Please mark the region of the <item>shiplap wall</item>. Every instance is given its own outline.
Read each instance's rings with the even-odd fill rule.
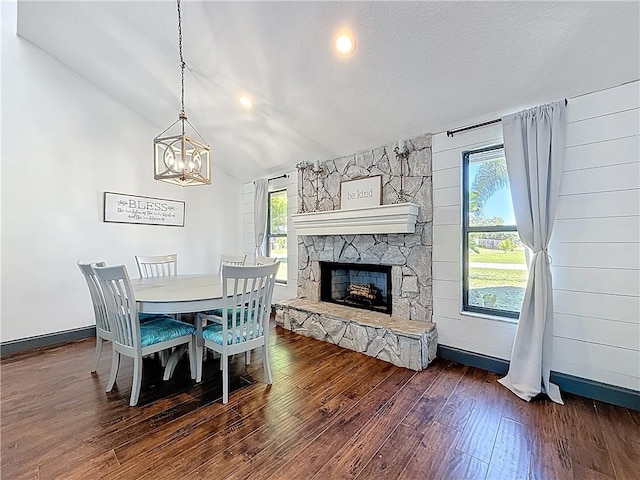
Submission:
[[[287,173],[288,177],[274,180],[269,183],[269,191],[287,189],[287,231],[288,263],[287,274],[288,278],[287,285],[277,284],[274,293],[274,299],[280,299],[295,298],[297,291],[298,253],[297,238],[291,217],[297,210],[297,171]],[[254,213],[254,186],[252,181],[243,185],[243,253],[247,254],[247,263],[253,263],[255,259],[255,243],[253,217]]]
[[[554,284],[554,345],[552,370],[640,391],[640,83],[633,83],[571,99],[567,108],[567,147],[555,227],[550,246]],[[461,155],[463,151],[502,142],[501,124],[497,124],[449,137],[444,133],[433,136],[433,198],[434,208],[433,267],[434,321],[438,326],[440,344],[505,359],[509,359],[516,327],[514,323],[461,313]]]

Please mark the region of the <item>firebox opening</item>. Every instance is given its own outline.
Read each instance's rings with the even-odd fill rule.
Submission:
[[[332,262],[320,262],[321,284],[321,300],[334,303],[392,314],[392,303],[391,266],[384,265],[340,263]]]

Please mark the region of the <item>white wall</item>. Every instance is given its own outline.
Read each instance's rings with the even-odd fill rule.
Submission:
[[[567,108],[567,148],[556,221],[549,251],[552,258],[555,310],[553,370],[614,385],[640,390],[640,87],[639,81],[571,99]],[[437,324],[440,344],[506,359],[510,356],[516,326],[512,323],[461,314],[461,153],[466,150],[502,142],[501,124],[447,137],[444,132],[433,137],[433,177],[434,223],[433,268],[434,320]],[[460,125],[475,123],[474,119]]]
[[[287,230],[288,264],[287,272],[288,280],[286,285],[277,284],[274,293],[274,299],[278,300],[291,298],[295,298],[297,293],[298,253],[297,237],[291,217],[297,210],[297,171],[287,173],[288,177],[269,182],[269,191],[287,189]],[[254,186],[252,181],[243,185],[244,196],[243,201],[243,253],[247,254],[247,263],[255,261],[255,243],[253,218],[254,212]]]
[[[48,55],[16,35],[16,4],[2,1],[2,273],[1,340],[6,341],[87,326],[95,324],[88,289],[76,265],[77,260],[125,264],[132,277],[137,277],[134,254],[178,253],[179,272],[217,272],[220,252],[231,250],[242,241],[242,184],[217,169],[213,144],[213,186],[182,188],[153,181],[152,139],[164,127],[151,125]],[[186,201],[185,228],[102,223],[102,197],[104,190]]]

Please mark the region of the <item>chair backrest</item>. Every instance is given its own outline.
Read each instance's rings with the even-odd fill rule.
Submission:
[[[157,277],[177,275],[177,254],[171,254],[167,255],[147,256],[135,256],[139,272],[141,278]]]
[[[107,315],[113,336],[113,342],[136,350],[141,349],[140,325],[138,318],[137,306],[127,271],[124,265],[105,267],[93,267],[99,280],[105,300]]]
[[[223,265],[245,265],[247,255],[233,255],[221,254],[219,273],[221,274],[223,269]]]
[[[256,261],[256,265],[266,265],[274,263],[278,260],[274,257],[270,257],[259,255],[258,255]]]
[[[268,329],[268,324],[270,316],[272,299],[276,276],[280,263],[276,262],[268,265],[249,266],[224,265],[222,271],[224,304],[222,318],[227,318],[228,322],[223,322],[223,332],[227,338],[229,333],[232,344],[254,339],[263,336]]]
[[[90,263],[86,263],[78,262],[78,266],[85,279],[89,289],[93,305],[96,324],[96,328],[100,331],[107,332],[111,332],[108,320],[104,296],[98,279]],[[93,266],[103,267],[105,266],[105,262],[95,262]]]

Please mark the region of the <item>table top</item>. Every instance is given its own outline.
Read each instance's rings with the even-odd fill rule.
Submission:
[[[147,278],[131,279],[131,284],[137,301],[151,302],[180,301],[186,301],[201,300],[207,298],[222,297],[222,279],[220,275],[214,274],[193,274],[191,275],[179,275]]]
[[[223,306],[223,298],[222,277],[217,274],[200,274],[196,275],[179,275],[136,279],[132,279],[131,283],[138,306],[139,311],[145,313],[189,313],[213,309]],[[232,285],[229,284],[229,291],[232,291]]]

